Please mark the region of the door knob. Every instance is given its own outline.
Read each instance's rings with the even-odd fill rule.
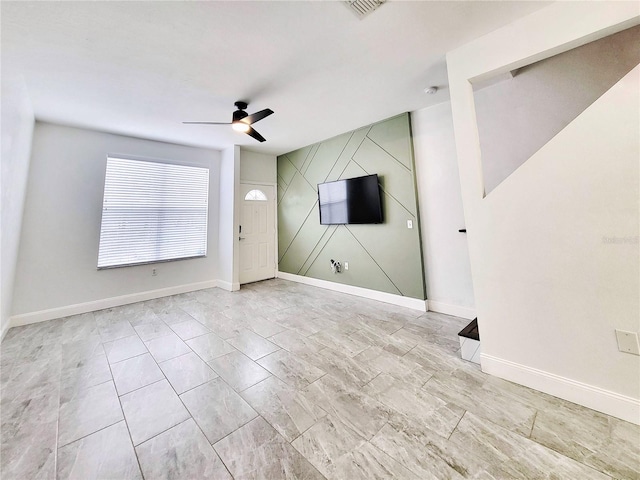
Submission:
[[[245,237],[239,237],[239,239],[240,241],[245,239]]]

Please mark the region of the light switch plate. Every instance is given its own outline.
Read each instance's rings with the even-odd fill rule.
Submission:
[[[640,343],[638,337],[638,333],[636,332],[621,331],[616,329],[616,336],[617,338],[619,351],[636,355],[640,355]]]
[[[407,220],[407,227],[408,229],[412,229],[413,228],[413,224],[412,220]]]
[[[349,264],[348,262],[344,262],[344,266],[345,270],[349,270]]]

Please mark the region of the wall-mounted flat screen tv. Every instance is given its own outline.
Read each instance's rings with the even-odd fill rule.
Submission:
[[[318,191],[320,215],[320,224],[325,225],[348,224],[370,224],[383,223],[382,215],[381,198],[377,174],[318,184]]]

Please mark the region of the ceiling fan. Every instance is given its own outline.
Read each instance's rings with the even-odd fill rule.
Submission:
[[[232,118],[232,122],[181,122],[184,124],[195,124],[218,125],[231,125],[234,130],[247,134],[260,142],[264,142],[266,139],[255,130],[253,129],[251,125],[274,113],[271,109],[265,109],[250,115],[245,111],[248,106],[247,102],[238,101],[234,103],[238,110],[233,112]]]

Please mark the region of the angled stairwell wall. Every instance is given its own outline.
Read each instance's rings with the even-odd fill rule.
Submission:
[[[408,114],[403,114],[280,156],[277,160],[278,182],[278,223],[279,271],[423,300],[425,296],[424,280],[410,123]],[[384,224],[320,226],[318,206],[317,184],[325,182],[361,176],[378,173],[381,187]],[[330,259],[349,263],[349,269],[337,274],[331,273]],[[407,220],[413,221],[413,229],[407,229]]]
[[[629,2],[557,2],[452,52],[447,57],[457,150],[479,328],[482,333],[482,370],[640,425],[640,357],[618,351],[615,330],[640,331],[640,250],[638,241],[640,228],[640,110],[640,65],[624,76],[536,152],[488,195],[484,197],[481,156],[471,82],[515,69],[639,24],[640,5]]]

